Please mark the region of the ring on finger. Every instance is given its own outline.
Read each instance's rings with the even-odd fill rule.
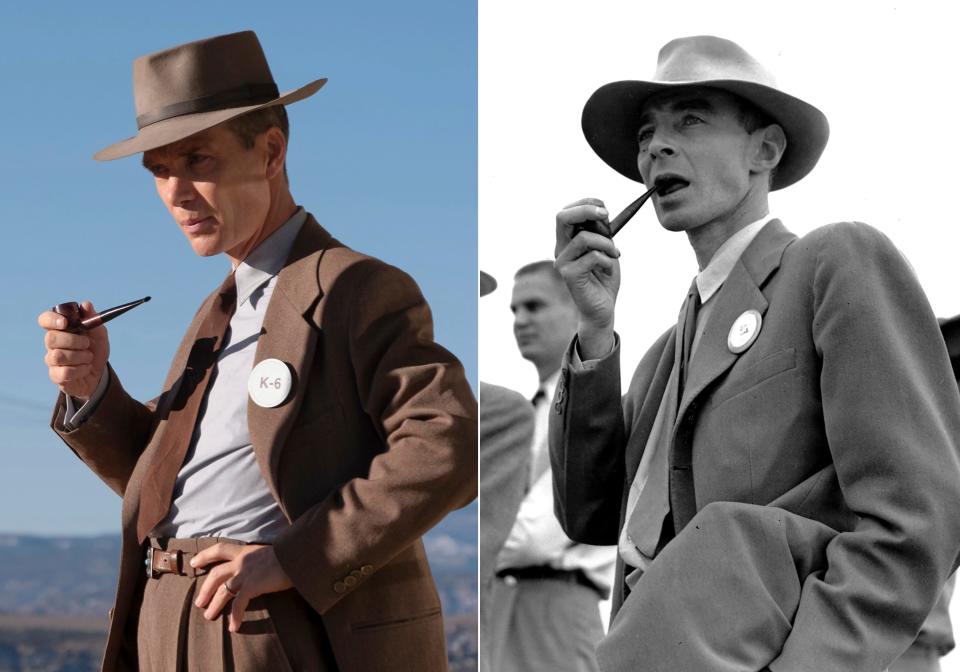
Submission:
[[[235,597],[238,595],[238,591],[231,588],[228,584],[228,582],[224,582],[221,586],[223,588],[232,596],[230,597]]]

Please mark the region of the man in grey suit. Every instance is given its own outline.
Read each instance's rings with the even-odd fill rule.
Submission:
[[[680,309],[679,320],[644,355],[621,401],[619,341],[613,327],[621,255],[610,238],[578,226],[608,217],[601,201],[584,198],[557,215],[557,264],[581,312],[578,333],[565,357],[550,436],[558,516],[571,538],[588,543],[619,543],[613,622],[597,653],[603,672],[677,670],[685,672],[831,670],[874,672],[887,668],[912,643],[956,564],[960,547],[960,398],[936,319],[910,266],[886,237],[863,223],[827,225],[799,239],[769,213],[768,192],[792,185],[813,170],[828,140],[828,121],[817,108],[778,89],[771,75],[748,53],[729,40],[705,36],[673,40],[662,49],[654,79],[611,83],[596,90],[584,109],[583,130],[594,151],[619,173],[658,190],[653,200],[662,227],[687,234],[700,269]]]

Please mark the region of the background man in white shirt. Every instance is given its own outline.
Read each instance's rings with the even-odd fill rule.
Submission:
[[[613,548],[573,543],[562,530],[554,513],[553,487],[547,445],[548,420],[564,350],[575,332],[579,314],[552,261],[540,261],[522,267],[516,274],[511,303],[514,319],[514,334],[522,356],[537,367],[539,387],[532,400],[536,417],[527,490],[512,530],[497,560],[498,576],[493,593],[491,622],[493,626],[491,648],[493,668],[500,671],[576,671],[597,670],[595,647],[604,634],[598,604],[610,591],[615,553]]]

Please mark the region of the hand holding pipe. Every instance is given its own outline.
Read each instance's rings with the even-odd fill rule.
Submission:
[[[661,187],[659,185],[655,185],[631,203],[613,220],[609,222],[594,220],[590,220],[574,224],[571,238],[580,232],[585,230],[603,235],[612,239],[638,211],[643,204]]]

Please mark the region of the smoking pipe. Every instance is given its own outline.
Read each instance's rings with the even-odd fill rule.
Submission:
[[[584,230],[600,234],[610,238],[617,234],[639,210],[644,203],[659,189],[669,185],[661,184],[656,184],[627,206],[619,215],[609,222],[590,220],[574,224],[573,236]]]
[[[141,299],[113,307],[92,315],[82,317],[82,310],[80,304],[76,302],[69,302],[55,305],[52,310],[67,319],[66,331],[78,333],[100,326],[137,306],[150,300],[150,295]]]

